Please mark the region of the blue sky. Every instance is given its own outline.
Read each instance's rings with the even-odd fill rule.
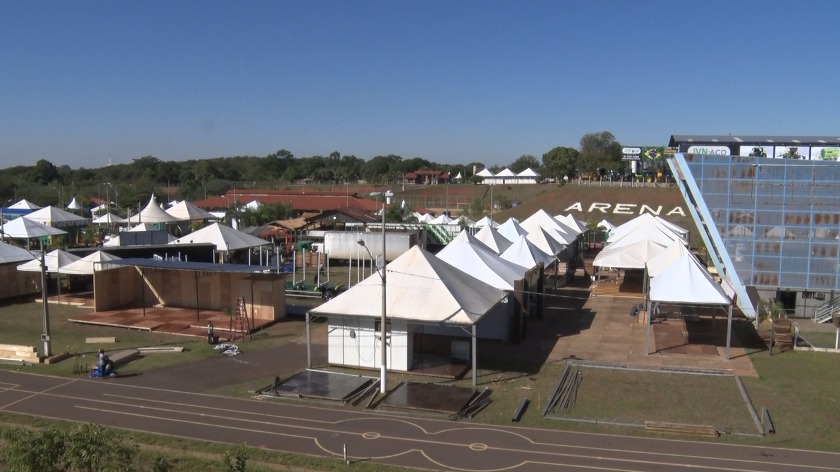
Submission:
[[[300,158],[337,152],[366,159],[387,153],[445,163],[509,164],[523,154],[540,156],[555,146],[579,147],[580,138],[588,132],[609,131],[624,145],[665,145],[671,134],[743,134],[828,135],[838,134],[838,45],[840,1],[562,1],[407,1],[397,0],[291,1],[151,0],[137,1],[0,1],[0,166],[31,165],[43,158],[57,165],[93,168],[150,155],[166,161],[244,155],[263,156],[285,148]]]

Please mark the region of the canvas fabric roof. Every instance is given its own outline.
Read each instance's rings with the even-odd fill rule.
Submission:
[[[148,203],[140,212],[129,217],[129,223],[173,223],[179,221],[179,220],[168,213],[161,208],[154,194],[152,194]]]
[[[666,228],[654,224],[649,226],[639,226],[623,233],[620,237],[615,238],[611,235],[605,248],[626,246],[640,241],[647,240],[656,242],[664,246],[668,246],[673,242],[679,242],[684,245],[685,241],[679,236]]]
[[[663,218],[659,216],[653,217],[659,222],[674,232],[679,235],[684,239],[688,236],[689,232],[688,230],[668,221]]]
[[[475,238],[497,254],[500,254],[509,248],[512,244],[512,242],[500,234],[494,226],[490,225],[485,225],[475,234]]]
[[[485,216],[472,224],[473,227],[477,227],[482,228],[485,226],[491,226],[495,228],[499,226],[499,223],[498,223],[493,220],[488,216]]]
[[[48,253],[44,256],[47,272],[54,273],[59,272],[61,268],[71,263],[80,259],[80,257],[65,251],[59,249]],[[41,272],[41,266],[40,259],[35,259],[18,266],[17,270],[21,271],[36,272]]]
[[[91,223],[98,224],[122,224],[127,222],[127,220],[111,213],[107,213],[94,219]]]
[[[5,236],[18,239],[27,239],[45,236],[67,234],[63,230],[49,226],[27,218],[20,217],[3,224],[2,228]]]
[[[665,250],[667,246],[661,244],[650,240],[641,240],[622,246],[615,246],[609,245],[597,254],[593,261],[593,266],[630,269],[643,269],[648,262]]]
[[[527,239],[543,251],[556,256],[562,253],[567,247],[569,246],[557,238],[563,237],[554,230],[537,226],[534,228],[526,228],[528,231]]]
[[[530,168],[528,168],[516,175],[519,177],[537,177],[541,176],[537,172]]]
[[[581,234],[587,231],[587,227],[585,223],[579,220],[570,214],[564,215],[563,214],[554,216],[556,220],[568,226],[573,229],[577,230]]]
[[[36,257],[31,253],[24,249],[4,242],[0,242],[0,264],[20,262],[33,260]]]
[[[525,229],[530,231],[529,227],[534,221],[538,225],[547,229],[552,228],[565,237],[567,243],[571,242],[578,235],[582,232],[559,221],[553,217],[544,210],[540,209],[520,223]]]
[[[62,267],[59,267],[58,272],[62,274],[83,275],[92,275],[96,269],[101,270],[102,266],[95,263],[122,259],[102,251],[97,251],[70,263]]]
[[[504,259],[510,261],[516,264],[530,269],[536,266],[541,262],[546,267],[556,260],[554,256],[543,251],[529,241],[526,236],[520,236],[512,244],[509,248],[500,255]]]
[[[717,305],[729,305],[731,301],[722,288],[692,254],[686,253],[651,280],[650,285],[650,300],[656,302],[664,302],[690,304]]]
[[[11,209],[25,209],[36,210],[42,208],[42,207],[25,199],[23,199],[8,207]]]
[[[666,234],[673,235],[672,239],[679,239],[686,243],[685,237],[675,232],[669,227],[658,220],[652,215],[648,213],[642,213],[642,214],[615,228],[611,231],[607,242],[611,243],[640,228],[651,229],[655,227]]]
[[[514,264],[510,261],[503,259],[465,230],[435,255],[440,259],[490,285],[503,290],[513,290],[515,281],[523,279],[528,268]]]
[[[429,222],[431,224],[451,224],[456,221],[443,214],[439,215],[441,216],[436,217]]]
[[[506,168],[499,172],[499,173],[495,174],[495,177],[515,177],[516,175],[515,173],[508,168]]]
[[[493,174],[489,169],[485,168],[477,173],[476,175],[482,177],[493,177]]]
[[[510,218],[497,227],[498,232],[507,239],[511,241],[515,241],[521,236],[527,236],[529,232],[522,227],[517,219],[510,217]]]
[[[648,261],[647,266],[648,276],[653,277],[658,275],[679,259],[683,257],[687,254],[694,257],[686,246],[675,242],[666,247],[666,249],[658,255]]]
[[[204,243],[210,243],[216,245],[217,250],[222,251],[228,251],[256,247],[271,244],[267,241],[218,223],[213,224],[170,242],[169,244]]]
[[[68,209],[76,210],[80,210],[84,208],[77,201],[75,197],[73,197],[66,207]]]
[[[52,206],[48,206],[32,212],[24,216],[24,218],[49,226],[56,227],[61,227],[79,225],[85,225],[89,219],[74,214]]]
[[[185,200],[180,202],[179,202],[166,211],[170,215],[179,220],[184,221],[205,220],[217,218],[213,214],[196,206]]]
[[[507,293],[483,282],[441,260],[418,246],[414,246],[386,266],[386,313],[388,318],[431,323],[439,323],[469,326],[476,323],[495,306],[507,298]],[[375,273],[336,297],[311,310],[310,314],[322,316],[353,316],[375,318],[381,317],[382,283],[379,274]]]

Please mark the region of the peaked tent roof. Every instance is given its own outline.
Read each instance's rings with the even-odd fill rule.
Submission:
[[[635,243],[639,241],[648,240],[656,242],[664,246],[668,246],[673,242],[679,242],[684,245],[686,243],[680,236],[661,226],[653,225],[636,226],[629,231],[623,232],[619,238],[613,238],[614,232],[608,240],[607,248],[625,246]]]
[[[184,200],[173,205],[167,212],[170,215],[181,221],[205,220],[212,219],[216,219],[216,216],[211,213],[196,206],[190,202]]]
[[[729,305],[731,301],[721,286],[714,281],[706,269],[702,267],[694,256],[688,253],[673,263],[665,270],[651,280],[650,287],[650,301],[692,304]]]
[[[25,209],[36,210],[42,208],[42,207],[25,199],[23,199],[8,207],[11,209]]]
[[[529,234],[525,237],[544,252],[557,256],[569,246],[561,239],[563,237],[554,230],[536,226],[533,228],[526,228]]]
[[[120,258],[101,251],[97,251],[59,268],[58,272],[62,274],[85,275],[92,275],[94,271],[101,268],[95,263],[122,259]]]
[[[663,225],[682,237],[685,240],[690,232],[688,230],[668,221],[663,218],[659,216],[655,216],[654,218]]]
[[[685,237],[675,232],[668,226],[664,224],[649,213],[642,213],[642,214],[617,227],[611,231],[607,242],[611,243],[623,237],[627,234],[640,228],[647,228],[645,229],[657,228],[662,232],[673,236],[672,239],[679,239],[686,243]]]
[[[523,278],[528,269],[503,259],[474,237],[465,230],[438,252],[436,256],[455,267],[494,287],[504,290],[513,290],[515,281]]]
[[[515,177],[516,175],[508,168],[506,168],[501,171],[494,176],[496,177]]]
[[[521,227],[518,220],[512,217],[511,217],[496,228],[501,235],[507,239],[511,241],[515,241],[521,236],[527,236],[528,231]]]
[[[564,243],[571,243],[580,232],[559,221],[553,217],[544,210],[540,209],[523,221],[521,223],[522,227],[530,232],[532,227],[537,226],[543,227],[547,230],[552,229],[561,235]]]
[[[647,266],[648,277],[655,277],[665,270],[672,264],[679,259],[687,255],[694,257],[686,247],[682,244],[671,244],[661,253],[648,261]]]
[[[519,177],[537,177],[541,176],[537,172],[530,168],[528,168],[516,175]]]
[[[509,248],[500,255],[503,259],[508,260],[516,264],[530,269],[537,266],[541,261],[545,267],[555,261],[555,257],[543,251],[529,241],[526,236],[520,236],[512,244]]]
[[[33,254],[26,250],[4,242],[0,242],[0,264],[20,262],[32,260],[36,257]]]
[[[434,218],[428,223],[432,224],[451,224],[456,221],[444,214],[442,214],[439,216]]]
[[[597,225],[598,228],[603,228],[610,232],[614,231],[617,227],[606,219],[602,219]]]
[[[25,218],[48,226],[57,227],[80,225],[86,224],[89,219],[74,214],[52,206],[48,206],[23,216]]]
[[[126,223],[127,220],[111,213],[107,213],[94,219],[91,223],[98,224],[119,224]]]
[[[46,265],[46,271],[52,273],[59,272],[60,268],[80,259],[80,257],[59,249],[47,253],[44,257]],[[41,272],[41,263],[40,259],[35,259],[18,266],[17,270],[22,271],[37,272]]]
[[[128,221],[131,223],[173,223],[179,221],[179,220],[169,214],[160,207],[154,194],[152,194],[148,203],[140,212],[129,217]]]
[[[68,204],[66,208],[69,209],[76,210],[80,210],[84,208],[77,202],[76,197],[72,197],[71,201]]]
[[[21,217],[7,222],[2,225],[3,233],[8,237],[19,239],[27,239],[53,235],[67,234],[66,232],[60,229],[45,225],[36,221]]]
[[[500,254],[509,248],[512,244],[512,242],[500,234],[496,228],[491,225],[485,225],[475,234],[475,238],[497,254]]]
[[[506,292],[493,287],[452,266],[418,246],[413,247],[385,266],[387,273],[386,312],[388,318],[461,325],[473,325],[495,306],[507,297]],[[373,274],[343,293],[313,309],[310,313],[325,316],[333,315],[377,318],[381,317],[382,284],[379,274]]]
[[[222,251],[231,251],[240,249],[249,248],[270,244],[268,241],[250,235],[219,223],[215,223],[180,238],[174,240],[168,244],[209,243],[216,245],[217,250]]]
[[[600,267],[606,267],[630,269],[643,269],[647,263],[666,249],[666,246],[650,240],[641,240],[627,245],[614,247],[610,245],[606,247],[598,253],[593,261],[593,266]]]
[[[495,228],[499,226],[499,223],[498,223],[493,220],[488,216],[485,216],[471,225],[474,227],[478,227],[480,228],[486,226],[491,226]]]
[[[565,215],[559,215],[553,216],[556,220],[568,226],[573,229],[578,230],[580,235],[588,230],[587,225],[570,214]]]
[[[493,177],[493,175],[491,171],[489,169],[485,168],[477,173],[476,175],[482,177],[486,178],[489,177]]]

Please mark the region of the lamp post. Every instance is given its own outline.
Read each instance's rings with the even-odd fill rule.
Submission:
[[[382,284],[381,315],[380,324],[380,361],[381,365],[380,384],[380,393],[384,394],[387,390],[387,361],[386,338],[387,333],[386,328],[386,305],[387,301],[386,292],[386,273],[385,269],[386,259],[386,244],[385,213],[387,202],[394,194],[390,191],[384,192],[374,192],[370,195],[376,198],[383,197],[382,214],[382,229],[381,233],[382,239],[382,250],[381,273],[377,270],[381,280]],[[359,240],[357,243],[366,249],[371,258],[373,257],[363,240]]]

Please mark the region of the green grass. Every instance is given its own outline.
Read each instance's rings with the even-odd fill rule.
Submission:
[[[579,367],[582,377],[575,405],[567,410],[557,410],[547,418],[540,415],[566,364],[557,362],[536,366],[516,361],[505,364],[493,358],[492,369],[478,367],[478,389],[491,388],[491,404],[470,422],[510,426],[512,413],[525,397],[531,402],[520,421],[520,426],[650,436],[641,426],[647,420],[712,425],[724,433],[721,437],[704,440],[840,452],[840,436],[834,434],[840,426],[840,399],[835,393],[840,381],[840,370],[836,369],[837,353],[790,351],[770,356],[768,351],[756,351],[748,353],[759,376],[742,378],[756,411],[767,406],[774,421],[777,433],[763,437],[756,436],[756,429],[733,377],[672,374],[657,372]],[[116,336],[118,343],[102,347],[113,349],[147,346],[185,346],[184,353],[149,355],[120,371],[142,372],[177,363],[191,363],[214,355],[202,339],[68,323],[66,319],[86,310],[70,306],[51,304],[50,309],[54,351],[90,356],[101,346],[85,344],[86,337]],[[0,343],[40,346],[42,307],[40,303],[27,302],[0,306]],[[306,329],[301,319],[273,325],[258,333],[248,343],[248,350],[257,350],[299,339]],[[268,463],[280,461],[287,470],[330,470],[337,465],[332,461],[264,452]],[[207,464],[219,459],[224,445],[189,445],[200,456],[195,464],[177,470],[208,470]],[[251,396],[255,390],[270,384],[273,378],[264,378],[215,390],[211,393],[240,397]],[[0,365],[5,368],[67,376],[73,375],[71,359],[52,365],[17,366]],[[40,420],[11,415],[0,415],[0,425],[38,425]],[[388,381],[392,386],[401,381],[438,382],[442,380],[391,372]],[[140,435],[138,441],[154,451],[170,442],[152,435]],[[447,382],[469,388],[472,379],[468,378]],[[397,470],[366,464],[367,470]],[[335,408],[364,408],[366,401],[355,407],[335,404]],[[357,374],[377,376],[377,372],[352,370]],[[248,470],[276,470],[269,464],[266,469],[252,468]]]

